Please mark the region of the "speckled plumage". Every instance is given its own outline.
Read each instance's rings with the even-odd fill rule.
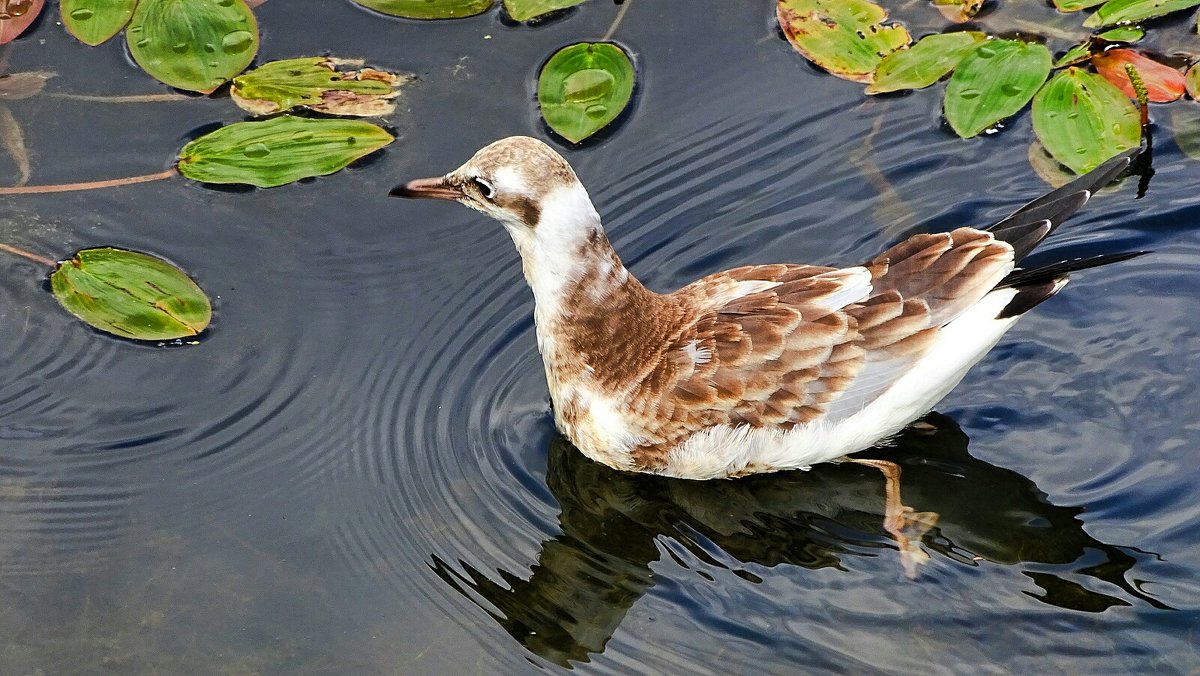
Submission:
[[[1108,261],[1086,261],[1006,284],[1017,260],[1128,163],[1128,156],[1106,164],[1086,183],[1077,182],[1027,206],[989,231],[963,227],[949,233],[915,235],[860,266],[841,268],[786,264],[742,267],[707,276],[672,293],[654,293],[629,274],[610,245],[588,196],[566,161],[539,140],[515,137],[498,141],[447,176],[412,182],[396,191],[403,196],[452,198],[501,220],[517,245],[534,296],[538,338],[558,427],[585,455],[616,468],[703,479],[795,468],[840,458],[889,436],[933,406],[1024,312],[1062,288],[1068,271]]]

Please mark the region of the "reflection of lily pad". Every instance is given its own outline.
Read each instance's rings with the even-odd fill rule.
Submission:
[[[565,47],[554,54],[544,66],[539,76],[537,95],[543,117],[551,129],[568,140],[577,143],[597,132],[617,118],[627,105],[632,95],[635,73],[629,57],[620,47],[610,43],[579,43]]]
[[[982,32],[956,32],[955,33],[928,35],[909,48],[896,51],[884,58],[874,75],[874,81],[866,88],[866,93],[872,94],[910,89],[918,89],[929,86],[948,73],[986,37]]]
[[[84,249],[57,267],[50,277],[53,294],[64,308],[91,326],[112,334],[131,339],[157,341],[195,336],[207,327],[211,318],[211,307],[207,296],[185,273],[161,259],[137,252],[111,248]]]
[[[458,18],[476,15],[488,10],[493,5],[493,0],[352,0],[360,5],[388,15],[416,19],[445,19]]]
[[[1033,102],[1033,126],[1038,138],[1049,153],[1059,162],[1077,173],[1089,171],[1105,160],[1140,143],[1141,135],[1140,114],[1127,96],[1104,78],[1077,68],[1071,68],[1058,74],[1038,92]]]
[[[234,78],[230,96],[238,106],[256,115],[273,114],[301,106],[317,111],[335,115],[372,116],[388,115],[395,110],[391,100],[397,95],[402,79],[394,74],[369,68],[358,70],[337,70],[343,66],[361,66],[363,61],[337,59],[322,57],[310,57],[270,62],[252,71]]]
[[[116,35],[129,21],[133,14],[137,0],[60,0],[60,11],[63,24],[68,31],[80,41],[92,46],[99,45]]]
[[[265,188],[278,186],[304,178],[329,174],[337,171],[354,161],[391,143],[394,139],[387,131],[373,124],[359,120],[329,119],[311,119],[285,115],[270,120],[233,123],[192,141],[181,150],[178,166],[180,173],[194,180],[220,184],[240,183]]]
[[[515,21],[521,22],[528,21],[548,13],[582,4],[586,0],[504,0],[503,5],[508,15]]]
[[[857,82],[870,83],[876,69],[884,57],[908,44],[911,39],[906,29],[900,24],[885,26],[881,23],[888,17],[885,9],[867,0],[778,0],[777,15],[780,26],[790,43],[808,59],[834,75]]]
[[[1200,0],[1109,0],[1100,7],[1082,24],[1086,27],[1093,28],[1140,21],[1165,15],[1177,11],[1190,8],[1200,4]]]
[[[131,53],[139,65],[155,78],[171,86],[187,90],[209,93],[247,67],[253,59],[258,49],[259,38],[256,20],[243,0],[226,0],[199,2],[195,0],[140,0],[126,31],[126,38]]]
[[[1200,110],[1195,106],[1172,106],[1170,119],[1175,141],[1180,150],[1189,157],[1195,160],[1200,160]]]
[[[969,138],[977,135],[1000,121],[1017,113],[1026,105],[1046,79],[1051,67],[1051,55],[1044,45],[1012,40],[991,40],[981,45],[958,65],[947,86],[944,102],[944,114],[951,127],[963,138]]]

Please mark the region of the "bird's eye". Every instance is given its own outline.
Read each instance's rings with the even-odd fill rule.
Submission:
[[[472,177],[471,181],[485,199],[492,200],[495,196],[495,190],[494,186],[484,179],[477,177]]]

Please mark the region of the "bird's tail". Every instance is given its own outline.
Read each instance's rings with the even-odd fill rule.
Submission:
[[[1055,294],[1064,287],[1068,280],[1069,273],[1128,260],[1149,253],[1148,251],[1131,251],[1069,260],[1031,269],[1016,269],[1002,280],[995,288],[1015,288],[1017,293],[996,318],[1004,318],[1017,316],[1026,312]]]

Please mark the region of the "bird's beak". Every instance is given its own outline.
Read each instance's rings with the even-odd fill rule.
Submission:
[[[392,197],[456,200],[464,197],[461,189],[451,184],[446,177],[434,177],[413,180],[395,187],[388,194]]]

